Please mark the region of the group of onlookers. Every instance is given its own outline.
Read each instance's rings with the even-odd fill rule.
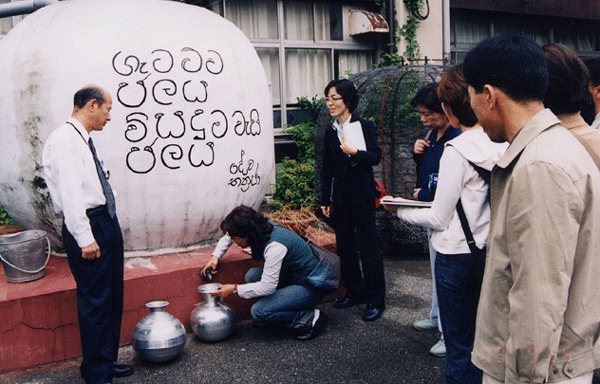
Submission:
[[[414,199],[433,202],[430,209],[385,206],[403,220],[428,228],[434,290],[430,317],[413,323],[418,330],[436,328],[436,299],[439,304],[439,317],[446,355],[446,378],[448,383],[591,383],[593,370],[599,367],[600,295],[592,283],[600,271],[600,173],[600,130],[590,127],[579,114],[591,100],[595,101],[596,124],[600,124],[600,58],[585,63],[571,50],[560,44],[539,45],[525,38],[504,36],[487,39],[469,53],[462,64],[445,70],[438,84],[422,87],[413,101],[428,132],[426,138],[416,141],[414,148],[418,179]],[[451,127],[460,127],[462,134],[445,140],[448,129],[439,115],[440,105]],[[421,93],[436,89],[439,100],[433,107]],[[430,351],[435,354],[440,350],[438,342]],[[438,141],[445,144],[436,153]]]
[[[429,316],[414,323],[416,329],[439,329],[441,337],[429,352],[446,358],[447,383],[591,383],[593,370],[600,366],[600,294],[593,284],[600,271],[600,129],[600,58],[584,64],[573,51],[560,44],[539,45],[528,38],[501,36],[483,41],[467,55],[463,63],[445,70],[439,82],[428,84],[419,89],[412,102],[428,132],[423,139],[416,140],[413,149],[417,170],[417,181],[412,198],[433,203],[430,208],[384,205],[402,220],[427,228],[433,283],[431,310]],[[364,320],[376,320],[384,310],[382,260],[374,235],[372,166],[379,162],[380,154],[372,124],[353,115],[357,98],[349,80],[336,80],[326,87],[327,108],[335,120],[325,137],[322,209],[334,226],[347,294],[333,305],[339,309],[366,302]],[[596,117],[592,128],[585,122],[580,113],[594,100]],[[376,309],[377,316],[370,316],[369,309]]]

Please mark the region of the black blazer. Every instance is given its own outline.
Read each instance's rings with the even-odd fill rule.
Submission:
[[[350,122],[360,121],[367,151],[360,150],[353,156],[346,155],[340,148],[340,142],[335,129],[331,127],[326,130],[324,141],[322,181],[322,192],[320,200],[322,206],[329,206],[333,203],[338,204],[347,204],[355,202],[362,202],[374,199],[378,194],[375,186],[372,166],[378,165],[381,160],[381,152],[375,129],[374,124],[367,120],[358,118],[353,115]]]

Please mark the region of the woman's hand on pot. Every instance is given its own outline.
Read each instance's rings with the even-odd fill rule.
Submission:
[[[211,258],[205,265],[202,269],[200,273],[202,274],[200,275],[206,275],[207,272],[210,272],[212,274],[216,274],[217,272],[217,267],[219,260],[217,257],[213,256]]]
[[[223,298],[225,298],[233,294],[236,289],[236,285],[234,284],[224,284],[220,286],[220,288],[214,291],[210,292],[211,297],[212,296],[217,296]]]

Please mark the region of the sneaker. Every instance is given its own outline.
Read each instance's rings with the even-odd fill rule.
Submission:
[[[427,318],[426,319],[418,320],[413,323],[414,328],[418,329],[423,331],[436,329],[438,328],[438,324],[437,319]]]
[[[445,357],[446,355],[446,349],[444,340],[443,335],[438,342],[434,345],[431,347],[430,352],[432,354],[439,357]]]

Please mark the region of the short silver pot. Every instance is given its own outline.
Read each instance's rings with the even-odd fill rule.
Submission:
[[[213,342],[222,340],[228,337],[233,333],[235,322],[235,312],[230,308],[221,302],[220,298],[211,296],[210,293],[218,289],[222,285],[218,283],[202,284],[197,289],[203,296],[204,302],[197,304],[191,314],[190,321],[192,330],[200,340]]]
[[[132,345],[139,357],[146,361],[154,363],[164,363],[178,358],[183,352],[187,339],[185,329],[182,323],[173,315],[165,311],[165,307],[170,303],[166,301],[152,301],[144,304],[151,312],[140,320],[136,325],[133,336]]]

